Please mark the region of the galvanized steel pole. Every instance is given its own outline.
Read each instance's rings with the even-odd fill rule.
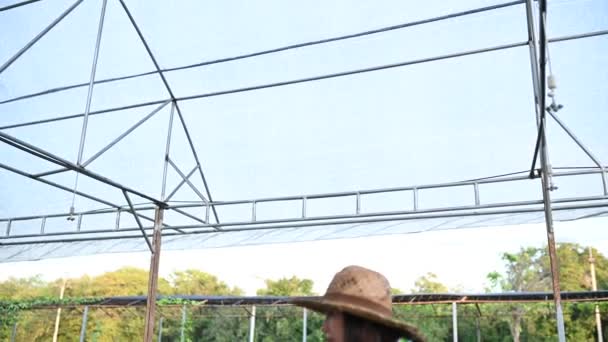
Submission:
[[[453,339],[454,342],[458,342],[458,328],[457,309],[457,304],[454,302],[452,302],[452,311]]]
[[[249,342],[254,342],[255,338],[255,325],[256,311],[256,307],[254,306],[252,306],[252,310],[250,316],[250,321],[249,338]]]

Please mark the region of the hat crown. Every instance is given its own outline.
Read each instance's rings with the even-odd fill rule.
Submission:
[[[326,292],[326,296],[344,296],[352,298],[362,302],[368,302],[375,307],[380,308],[384,315],[391,315],[391,288],[387,279],[379,273],[359,266],[348,266],[336,274],[332,280]]]

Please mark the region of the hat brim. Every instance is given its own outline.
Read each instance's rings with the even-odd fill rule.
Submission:
[[[320,297],[321,298],[294,298],[289,301],[291,304],[303,307],[322,313],[326,314],[334,311],[345,312],[361,318],[367,319],[373,322],[387,327],[399,332],[402,337],[409,339],[415,342],[424,342],[425,340],[416,328],[399,320],[387,317],[375,311],[347,302]]]

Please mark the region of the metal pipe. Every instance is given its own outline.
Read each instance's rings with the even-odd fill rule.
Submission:
[[[180,329],[180,341],[183,342],[185,341],[185,331],[186,313],[186,307],[184,304],[182,307],[182,317]]]
[[[91,102],[93,94],[93,90],[96,71],[99,53],[105,15],[107,0],[103,0],[102,5],[98,29],[93,61],[92,65],[85,109],[83,120],[82,128],[77,160],[77,165],[81,165],[82,158],[86,136],[87,129],[88,123],[88,117],[90,110]]]
[[[361,195],[358,191],[356,194],[356,213],[357,215],[360,214],[361,210]]]
[[[317,45],[360,37],[425,24],[446,20],[467,15],[489,11],[517,5],[524,3],[523,1],[515,1],[459,12],[449,14],[437,17],[410,22],[346,35],[322,39],[323,40],[312,41],[285,46],[277,48],[240,55],[202,62],[178,67],[163,69],[120,77],[114,78],[110,78],[98,81],[96,83],[104,83],[151,75],[158,73],[176,71],[239,60],[280,52],[304,47]],[[42,92],[18,97],[0,102],[0,104],[28,98],[71,89],[87,85],[87,83],[73,85],[47,90]]]
[[[527,208],[523,209],[501,210],[482,212],[448,213],[434,215],[416,216],[412,215],[408,216],[396,216],[385,218],[376,218],[365,220],[360,219],[325,222],[305,222],[304,224],[270,225],[263,225],[251,227],[244,224],[236,227],[223,229],[223,232],[233,232],[259,230],[280,229],[294,229],[306,227],[334,225],[370,223],[398,221],[407,221],[419,219],[458,218],[476,216],[501,215],[516,214],[539,213],[544,210],[540,208]],[[14,245],[24,245],[38,243],[59,243],[83,241],[111,240],[120,239],[139,238],[141,235],[122,235],[82,238],[63,239],[47,240],[34,240],[11,242],[4,242],[1,244],[5,246]],[[553,208],[554,211],[583,209],[604,208],[608,206],[608,202],[599,204],[567,205]],[[198,230],[194,231],[185,231],[189,230],[214,227],[215,225],[185,225],[173,227],[184,230],[184,234],[198,234],[217,233],[216,231],[210,230],[202,231]],[[174,236],[178,233],[167,233],[163,236]],[[219,226],[226,226],[229,224],[219,224]],[[126,231],[126,229],[121,229],[121,231]],[[63,234],[66,235],[74,235],[72,234]],[[151,229],[147,227],[144,229]],[[136,228],[131,230],[138,230]]]
[[[457,304],[454,302],[452,302],[452,330],[453,340],[454,342],[458,342],[458,328],[457,309]]]
[[[62,185],[43,179],[36,178],[32,175],[4,164],[0,163],[0,168],[7,170],[26,177],[51,186],[68,192],[72,193],[73,190]],[[84,197],[96,202],[107,205],[116,209],[106,209],[109,211],[101,210],[90,214],[95,214],[112,213],[116,210],[122,210],[121,206],[116,204],[79,191],[75,191],[77,195]],[[61,214],[43,215],[20,217],[19,220],[38,219],[43,218],[66,217],[70,216],[69,212],[68,214]],[[136,215],[140,217],[149,221],[155,221],[147,216],[141,214]],[[6,221],[6,219],[0,219],[0,221]],[[79,214],[83,214],[87,212],[82,212]]]
[[[530,62],[532,77],[533,90],[535,105],[535,107],[537,130],[540,126],[540,117],[541,113],[539,95],[540,84],[539,79],[538,63],[537,48],[538,44],[535,31],[534,19],[533,4],[534,0],[526,0],[526,10],[527,28]]]
[[[154,253],[154,250],[152,244],[151,244],[142,224],[137,215],[134,207],[129,197],[127,192],[123,190],[123,194],[130,208],[132,214],[133,214],[139,228],[151,252]]]
[[[302,338],[302,342],[307,342],[307,309],[305,308],[303,308],[303,319]]]
[[[80,87],[87,86],[88,82],[44,90],[40,92],[33,93],[16,97],[1,101],[0,104],[4,104],[50,94],[69,90]],[[575,40],[600,36],[608,34],[608,30],[599,30],[580,34],[556,37],[548,40],[549,43],[556,43],[571,40]],[[109,78],[93,82],[95,85],[99,84],[112,82],[147,76],[157,74],[157,71],[152,71],[120,77]],[[168,72],[202,66],[215,63],[207,63],[203,62],[203,63],[172,68],[162,69],[161,72]],[[36,124],[37,120],[32,122],[29,122],[0,127],[0,130],[4,129],[20,127]],[[53,119],[39,120],[42,123],[69,119],[82,116],[83,114],[66,117],[62,117]],[[92,112],[88,115],[97,114],[103,114],[98,112]],[[111,112],[114,110],[104,110],[103,113]],[[154,103],[160,103],[164,101],[157,101]]]
[[[155,67],[157,72],[164,84],[168,92],[173,100],[176,99],[161,69],[144,37],[142,33],[129,10],[123,0],[119,0],[132,25],[136,31],[147,52]]]
[[[574,141],[601,170],[602,181],[603,185],[604,195],[608,195],[608,190],[605,171],[606,171],[601,162],[595,156],[569,128],[550,110],[547,110],[547,112],[559,125]]]
[[[11,330],[10,342],[15,342],[16,337],[17,333],[17,327],[18,323],[16,321],[13,325],[12,332]]]
[[[539,11],[540,25],[539,29],[540,55],[539,82],[540,80],[539,97],[541,116],[540,132],[541,138],[540,152],[541,156],[541,179],[544,207],[548,247],[551,271],[554,300],[556,311],[556,321],[558,336],[558,340],[561,342],[566,342],[564,320],[561,302],[561,298],[558,261],[555,244],[552,209],[551,196],[550,192],[553,188],[551,178],[547,149],[546,129],[542,129],[546,126],[545,104],[546,100],[546,62],[547,42],[546,31],[547,0],[539,0]]]
[[[49,152],[14,137],[3,132],[0,132],[0,141],[33,155],[50,162],[70,169],[78,172],[96,180],[121,190],[127,191],[138,196],[153,202],[158,205],[164,206],[164,203],[152,197],[118,183],[72,163]],[[42,181],[44,179],[36,179]]]
[[[591,275],[592,287],[592,291],[597,291],[597,286],[595,268],[595,258],[593,257],[592,248],[590,247],[588,248],[589,254],[589,259]],[[599,307],[596,303],[595,308],[595,316],[597,335],[597,342],[603,342],[603,336],[601,318]]]
[[[255,304],[252,308],[250,318],[249,334],[249,338],[248,341],[250,342],[254,342],[255,338],[255,324],[256,312],[256,308]]]
[[[479,187],[478,183],[474,183],[474,191],[475,201],[475,205],[478,206],[480,205],[480,200]]]
[[[79,5],[81,4],[83,0],[78,0],[67,9],[58,17],[29,42],[14,55],[5,62],[0,68],[0,75],[13,63],[22,55],[36,43],[69,14]]]
[[[382,212],[366,213],[358,215],[344,215],[322,216],[300,218],[282,219],[266,220],[253,222],[249,221],[233,222],[227,222],[219,224],[208,224],[204,226],[185,226],[191,228],[210,228],[236,226],[284,223],[295,223],[336,220],[364,218],[368,217],[397,216],[411,216],[415,214],[415,218],[424,219],[426,214],[471,210],[473,214],[484,214],[480,210],[510,207],[518,207],[536,205],[543,205],[543,200],[535,201],[509,202],[485,205],[481,206],[451,207],[420,210],[421,211],[400,211]],[[553,200],[553,204],[560,204],[564,203],[569,204],[573,202],[580,202],[603,201],[608,200],[607,196],[591,196],[593,197],[566,198]],[[19,218],[0,219],[0,222],[9,220],[16,221],[21,221],[38,217],[17,217]],[[52,236],[71,235],[71,232],[57,232],[53,233],[46,233],[45,236]],[[40,234],[25,234],[21,235],[12,235],[11,238],[17,238],[36,237]],[[110,232],[113,230],[86,230],[87,234]],[[140,228],[122,228],[121,232],[138,231]],[[608,206],[608,203],[590,207],[595,208],[604,206]],[[171,226],[173,230],[184,226]],[[66,217],[70,214],[62,214],[57,217]],[[167,209],[175,210],[174,206]],[[147,208],[140,208],[140,210],[147,210]],[[534,210],[541,210],[539,207]],[[580,209],[585,207],[576,207]],[[1,240],[6,238],[0,237]],[[512,213],[520,213],[516,211]]]
[[[156,308],[156,301],[158,293],[158,282],[159,264],[161,251],[162,225],[164,209],[160,207],[158,207],[155,212],[155,220],[153,238],[154,247],[151,250],[151,257],[147,297],[145,323],[144,342],[152,342],[154,334],[154,327]]]
[[[121,210],[122,209],[118,209],[116,212],[115,229],[118,230],[120,229]]]
[[[0,12],[5,11],[16,8],[33,3],[40,1],[41,0],[26,0],[28,1],[24,1],[17,3],[5,6],[0,8]]]
[[[182,178],[182,179],[170,194],[166,197],[165,201],[168,202],[183,185],[184,184],[186,183],[186,179],[188,179],[195,173],[198,168],[198,166],[195,166],[186,176],[184,180],[184,178]]]
[[[571,40],[575,40],[583,38],[587,38],[599,36],[606,35],[608,34],[608,30],[601,30],[599,31],[595,31],[579,34],[574,35],[564,36],[548,39],[549,44],[550,43],[561,42]]]
[[[204,196],[185,175],[169,157],[167,160],[168,162],[173,168],[182,178],[197,195],[204,202],[210,202]]]
[[[82,167],[85,167],[102,155],[104,153],[115,145],[156,114],[164,108],[171,101],[166,101],[155,109],[124,132],[107,145],[101,149],[88,159],[88,160],[81,164]]]
[[[176,98],[177,101],[185,101],[218,96],[278,87],[323,80],[371,72],[431,62],[479,54],[502,50],[510,49],[527,45],[527,42],[517,42],[514,43],[479,49],[443,55],[439,56],[420,59],[397,63],[383,65],[329,74],[279,82],[252,86],[202,94],[185,96]]]
[[[74,114],[46,119],[37,120],[26,122],[1,126],[0,129],[1,130],[24,127],[34,125],[66,120],[84,117],[84,113],[80,113],[78,114]],[[89,111],[89,117],[95,115],[103,114],[118,111],[131,109],[154,105],[161,104],[172,99],[166,99],[162,100],[151,101],[130,105],[116,107],[93,111]]]
[[[82,322],[81,328],[80,337],[79,341],[82,342],[86,341],[85,340],[87,324],[88,316],[88,305],[84,307]]]
[[[302,198],[302,217],[303,219],[307,217],[307,197],[305,196],[303,197]]]
[[[43,235],[45,230],[46,221],[46,217],[43,217],[41,221],[40,232],[41,235]]]
[[[168,162],[170,151],[170,146],[172,133],[172,129],[175,107],[175,102],[172,102],[169,121],[168,126],[168,130],[166,142],[166,146],[164,160],[162,184],[161,195],[161,200],[164,201],[165,199],[166,182],[167,176],[168,166]]]
[[[157,342],[161,342],[162,341],[162,337],[163,321],[163,317],[161,316],[159,320],[159,324],[158,333]]]
[[[192,153],[195,160],[204,186],[207,194],[207,198],[212,202],[213,201],[207,181],[202,170],[202,166],[192,140],[187,126],[178,104],[176,102],[176,107],[178,115],[188,142]],[[213,212],[216,222],[220,222],[216,209],[212,207]]]
[[[8,237],[10,236],[11,230],[12,220],[8,220],[5,233],[5,236]]]
[[[256,221],[256,203],[254,200],[252,203],[252,217],[251,221],[254,222]]]
[[[35,174],[32,175],[36,178],[47,176],[64,172],[69,171],[70,171],[69,169],[65,168],[58,168],[60,169],[51,170]]]

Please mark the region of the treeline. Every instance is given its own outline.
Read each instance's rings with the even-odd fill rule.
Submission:
[[[98,276],[56,280],[47,283],[38,277],[20,279],[12,278],[0,283],[0,313],[0,341],[8,340],[13,328],[13,322],[17,320],[17,341],[51,341],[57,309],[20,310],[14,307],[8,308],[6,303],[58,297],[61,287],[65,288],[64,297],[74,299],[77,304],[77,298],[140,295],[146,295],[148,275],[147,271],[135,268],[124,268]],[[463,341],[555,341],[555,320],[552,301],[535,304],[490,304],[458,306],[458,338]],[[185,303],[178,305],[174,302],[161,303],[158,308],[163,328],[163,341],[180,341],[182,332],[186,341],[244,341],[248,340],[250,308],[230,307],[207,307],[203,304]],[[530,247],[502,255],[505,266],[503,273],[490,272],[486,280],[488,292],[510,292],[551,291],[551,279],[547,249]],[[87,341],[129,341],[142,339],[145,307],[92,307],[89,311],[87,329]],[[258,307],[256,313],[256,341],[301,341],[303,325],[302,309],[294,307]],[[168,277],[159,279],[159,292],[163,295],[243,295],[243,290],[230,286],[213,275],[197,270],[176,271]],[[394,307],[395,315],[417,326],[432,341],[452,341],[452,306],[444,304],[430,305],[402,305]],[[575,244],[559,244],[558,249],[561,287],[562,291],[586,291],[592,289],[588,249]],[[574,341],[592,341],[596,339],[594,303],[564,303],[564,314],[568,339]],[[257,291],[257,295],[295,296],[300,295],[314,295],[312,280],[295,277],[266,281],[265,287]],[[82,306],[62,309],[58,341],[78,341],[82,319]],[[435,274],[429,273],[418,279],[410,291],[393,290],[396,293],[435,293],[458,292],[441,283]],[[598,289],[608,289],[608,259],[593,250]],[[308,312],[307,323],[308,341],[322,341],[321,327],[323,316]],[[608,305],[601,303],[600,308],[605,318]],[[608,320],[603,318],[603,327],[608,326]],[[183,314],[186,318],[182,329]]]

